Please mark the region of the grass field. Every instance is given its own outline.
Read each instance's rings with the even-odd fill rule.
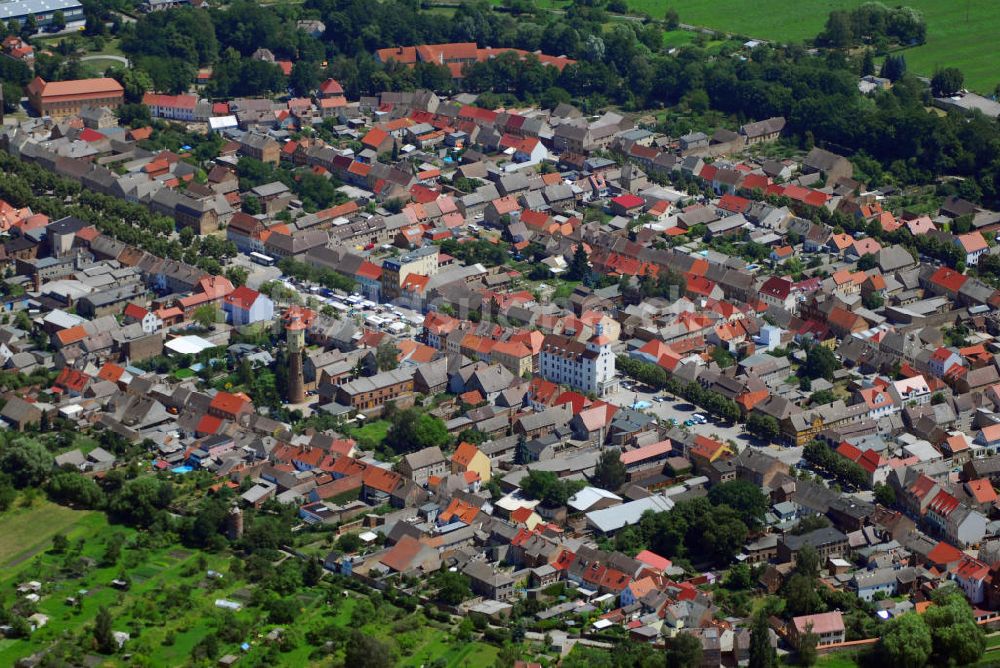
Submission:
[[[832,653],[820,656],[816,664],[819,668],[854,668],[858,665],[854,653],[844,652]]]
[[[372,420],[365,423],[363,427],[350,429],[350,435],[356,439],[369,439],[375,443],[380,443],[384,440],[389,428],[392,425],[386,420]]]
[[[994,38],[1000,27],[1000,4],[994,0],[905,0],[886,4],[903,4],[920,10],[926,18],[928,27],[926,44],[904,51],[910,71],[930,76],[937,66],[956,66],[964,72],[967,86],[989,94],[1000,81],[1000,43]],[[781,0],[689,0],[678,2],[668,0],[628,0],[632,8],[660,19],[671,4],[679,11],[680,22],[770,40],[797,42],[813,37],[821,31],[829,11],[840,8],[848,9],[858,5],[860,0],[815,0],[797,3]]]
[[[0,533],[0,567],[10,567],[41,550],[47,549],[54,535],[61,532],[73,537],[74,533],[84,532],[94,524],[95,513],[87,511],[77,511],[39,499],[29,508],[16,506],[5,514],[2,524],[3,529]]]

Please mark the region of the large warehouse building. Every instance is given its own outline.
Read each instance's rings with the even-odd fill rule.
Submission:
[[[0,19],[6,24],[13,19],[23,24],[29,15],[34,15],[38,27],[42,29],[51,23],[54,12],[61,11],[67,24],[84,21],[83,8],[79,0],[10,0],[4,1],[0,0]]]

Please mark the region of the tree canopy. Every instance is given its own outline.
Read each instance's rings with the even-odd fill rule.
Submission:
[[[397,411],[392,417],[392,423],[385,437],[385,444],[398,454],[404,454],[433,446],[444,447],[450,443],[451,437],[444,424],[439,418],[427,414],[413,408]]]
[[[626,481],[627,477],[625,467],[621,460],[621,452],[613,447],[602,452],[595,469],[593,483],[597,486],[613,492],[618,490]]]

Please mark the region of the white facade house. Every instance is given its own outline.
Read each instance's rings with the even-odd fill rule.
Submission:
[[[150,108],[151,117],[190,122],[195,121],[195,111],[198,101],[197,97],[190,95],[167,95],[152,93],[146,93],[143,98],[143,104]]]
[[[896,381],[889,386],[889,391],[897,405],[902,406],[912,402],[918,405],[926,404],[930,402],[931,395],[929,387],[926,381],[922,375],[916,376]]]
[[[224,298],[223,309],[227,315],[227,319],[233,326],[241,326],[263,321],[273,320],[274,314],[274,305],[272,300],[263,294],[244,286],[241,286]]]
[[[154,334],[162,328],[163,324],[163,320],[152,311],[148,311],[142,318],[141,322],[142,332],[149,334]]]
[[[611,340],[603,335],[602,327],[598,325],[594,336],[585,343],[557,335],[546,335],[539,358],[539,371],[544,378],[558,384],[566,385],[585,393],[591,393],[601,396],[613,391],[617,385],[615,378],[616,372],[615,357],[611,350]]]

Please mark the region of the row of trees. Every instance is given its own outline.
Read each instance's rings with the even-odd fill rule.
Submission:
[[[734,422],[741,416],[738,404],[718,393],[704,388],[694,382],[684,383],[672,377],[659,365],[634,359],[626,355],[619,355],[616,359],[616,366],[622,373],[656,389],[664,389],[669,392],[680,396],[726,422]]]
[[[175,222],[170,218],[154,213],[143,205],[81,188],[78,183],[58,176],[32,163],[25,162],[5,152],[0,152],[0,198],[17,207],[29,207],[34,211],[42,212],[54,219],[72,215],[93,225],[103,233],[125,243],[167,259],[192,260],[195,265],[209,273],[219,273],[221,269],[220,260],[231,256],[232,248],[224,241],[209,242],[204,248],[206,252],[186,255],[190,248],[171,236],[175,229]],[[76,198],[76,204],[64,204],[65,198]],[[40,196],[34,193],[52,193]]]
[[[828,472],[844,483],[855,488],[865,488],[869,483],[868,475],[865,470],[856,463],[842,456],[820,441],[813,441],[806,445],[803,451],[803,458],[815,466]]]

